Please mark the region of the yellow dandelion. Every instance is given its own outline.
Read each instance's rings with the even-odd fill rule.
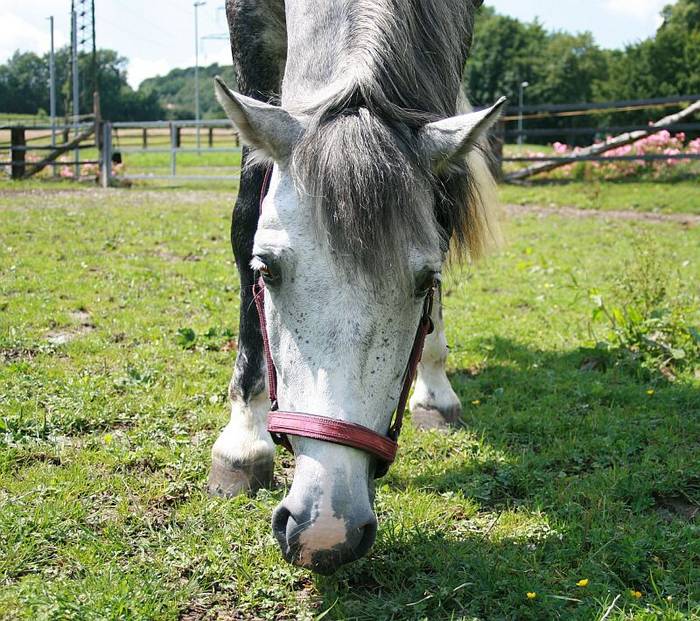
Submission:
[[[476,406],[480,405],[481,401],[478,399],[471,401],[471,404]]]
[[[589,579],[581,579],[575,584],[579,587],[587,587],[589,583]]]
[[[535,592],[527,592],[527,594],[526,595],[528,600],[532,600],[536,599],[537,595],[537,593]]]
[[[105,444],[109,444],[112,442],[113,438],[114,437],[110,434],[108,433],[104,435],[103,439]]]
[[[647,395],[651,397],[652,396],[655,394],[655,390],[653,389],[648,389],[646,392]]]
[[[642,593],[640,591],[636,590],[631,590],[630,593],[631,596],[637,599],[639,599],[642,597]]]

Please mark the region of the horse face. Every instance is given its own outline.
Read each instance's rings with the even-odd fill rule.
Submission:
[[[439,276],[444,252],[433,213],[434,196],[425,170],[415,170],[414,196],[409,197],[432,215],[425,219],[420,243],[407,235],[402,253],[402,278],[379,272],[381,284],[348,271],[319,232],[314,200],[300,189],[289,167],[293,151],[305,130],[304,119],[231,92],[220,83],[216,86],[220,100],[244,139],[275,164],[254,241],[252,267],[262,274],[266,283],[265,313],[271,352],[278,374],[278,401],[280,410],[320,415],[358,424],[385,435],[402,388],[402,382],[427,290]],[[290,436],[297,463],[290,492],[273,513],[272,527],[286,560],[325,574],[365,554],[374,542],[377,524],[373,509],[375,458],[361,450],[308,438]],[[425,125],[415,143],[427,166],[449,166],[450,153],[461,158],[498,113],[495,109]]]
[[[342,271],[315,231],[312,210],[296,190],[289,172],[276,166],[255,237],[253,266],[266,276],[266,317],[272,354],[278,373],[278,396],[280,410],[321,415],[362,425],[385,435],[403,383],[403,377],[427,290],[440,270],[442,256],[436,230],[433,247],[417,246],[410,251],[410,279],[393,281],[389,276],[381,288]],[[273,515],[273,530],[287,560],[324,572],[362,556],[372,546],[377,528],[372,506],[375,458],[361,450],[312,439],[289,436],[297,460],[292,488]]]

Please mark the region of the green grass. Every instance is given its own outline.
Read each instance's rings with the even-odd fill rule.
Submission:
[[[700,531],[688,514],[700,505],[700,382],[690,370],[671,383],[613,368],[605,373],[579,370],[589,352],[590,288],[609,296],[640,240],[654,239],[663,261],[691,290],[700,280],[700,230],[672,224],[524,217],[508,224],[508,248],[475,270],[454,270],[447,280],[445,302],[452,380],[464,406],[464,429],[446,435],[405,430],[397,463],[377,487],[378,541],[368,557],[326,579],[284,564],[269,529],[270,514],[290,482],[278,468],[279,487],[251,498],[211,499],[204,492],[210,447],[227,417],[225,396],[233,360],[230,331],[236,328],[238,287],[227,238],[232,197],[215,191],[64,190],[4,183],[0,190],[0,619],[313,619],[327,611],[325,619],[599,619],[619,594],[608,620],[700,619]],[[197,332],[195,347],[186,351],[177,342],[180,327]]]
[[[583,209],[610,210],[632,210],[644,212],[700,214],[700,178],[682,181],[660,182],[639,180],[601,181],[535,181],[525,186],[505,184],[500,186],[501,200],[505,203],[524,205],[566,207],[575,207]]]

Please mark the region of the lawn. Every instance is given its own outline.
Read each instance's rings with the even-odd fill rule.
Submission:
[[[61,184],[1,184],[0,192],[0,619],[219,619],[542,619],[607,620],[700,619],[700,377],[691,364],[669,376],[628,365],[599,364],[594,342],[608,337],[605,320],[592,318],[601,299],[612,305],[644,250],[654,247],[657,270],[674,300],[696,293],[700,275],[700,229],[670,223],[522,216],[507,223],[507,248],[474,269],[453,267],[445,282],[445,307],[451,378],[464,406],[464,428],[447,434],[416,432],[407,424],[397,462],[377,489],[378,541],[368,557],[325,579],[283,563],[270,529],[270,514],[289,486],[290,456],[278,454],[277,487],[251,498],[210,499],[205,492],[210,447],[227,418],[226,391],[235,352],[238,285],[227,240],[233,192],[134,188],[104,191]],[[194,344],[178,334],[187,327],[196,333]],[[688,311],[688,320],[698,325],[697,306]]]
[[[634,179],[601,182],[596,180],[584,181],[568,181],[534,180],[526,185],[502,184],[500,193],[502,202],[510,204],[564,207],[572,207],[607,211],[625,209],[643,212],[700,214],[700,176],[692,179],[665,182],[661,181]]]

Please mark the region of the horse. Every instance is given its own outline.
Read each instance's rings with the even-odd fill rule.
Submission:
[[[294,482],[272,515],[272,530],[286,561],[324,575],[367,554],[374,542],[378,523],[373,509],[375,478],[384,474],[392,458],[413,370],[418,372],[409,407],[415,424],[443,427],[459,420],[462,408],[445,372],[447,349],[440,299],[440,278],[449,252],[475,260],[498,234],[493,212],[495,192],[483,146],[489,129],[500,115],[504,99],[489,108],[472,112],[462,94],[462,74],[471,44],[474,18],[482,0],[228,0],[226,6],[237,91],[216,78],[215,93],[244,143],[239,191],[232,214],[231,242],[241,282],[239,344],[230,388],[231,419],[213,444],[209,492],[229,497],[272,486],[275,442],[284,444],[295,454]]]

